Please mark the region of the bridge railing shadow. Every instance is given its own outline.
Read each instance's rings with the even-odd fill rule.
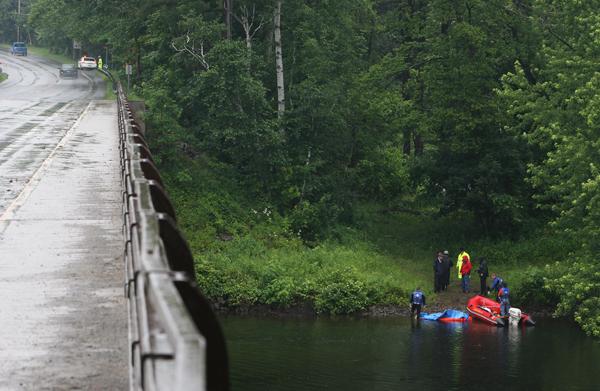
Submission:
[[[193,256],[186,241],[177,226],[175,210],[164,188],[162,179],[153,159],[140,126],[136,123],[122,88],[118,82],[114,84],[117,93],[122,186],[125,275],[124,294],[128,298],[131,388],[135,390],[229,390],[227,353],[223,333],[209,303],[196,286]]]

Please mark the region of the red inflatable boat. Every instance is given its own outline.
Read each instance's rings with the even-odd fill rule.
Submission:
[[[494,300],[478,295],[468,300],[467,307],[468,313],[474,318],[485,322],[491,325],[502,326],[506,326],[508,323],[508,319],[500,315],[500,304]],[[535,323],[528,314],[522,313],[521,314],[519,325],[535,325]]]

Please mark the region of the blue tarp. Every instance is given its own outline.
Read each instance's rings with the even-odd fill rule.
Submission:
[[[443,318],[464,319],[468,319],[469,315],[464,312],[452,309],[448,309],[444,311],[436,313],[430,313],[422,312],[420,318],[426,320],[438,321],[439,319]]]

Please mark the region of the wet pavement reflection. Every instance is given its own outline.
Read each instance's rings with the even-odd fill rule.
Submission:
[[[102,100],[104,92],[103,81],[96,72],[82,72],[76,80],[59,80],[57,65],[36,57],[16,58],[0,52],[3,69],[10,77],[0,85],[0,298],[0,334],[0,389],[127,389],[128,385],[126,302],[122,296],[122,261],[121,210],[116,103]]]

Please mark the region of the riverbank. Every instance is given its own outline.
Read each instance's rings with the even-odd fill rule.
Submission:
[[[458,247],[465,246],[473,259],[487,257],[490,273],[496,272],[510,283],[514,305],[532,311],[551,312],[556,302],[550,293],[543,289],[543,273],[548,263],[567,256],[572,247],[549,231],[540,230],[518,241],[485,239],[478,235],[468,215],[437,216],[425,207],[419,207],[405,199],[400,207],[365,202],[355,205],[352,223],[332,227],[327,237],[308,244],[290,229],[289,221],[268,204],[250,195],[226,167],[214,166],[199,159],[176,171],[162,170],[178,214],[178,221],[188,240],[195,258],[198,285],[220,312],[274,316],[308,316],[354,314],[361,316],[402,316],[407,314],[409,294],[419,285],[427,294],[429,312],[450,308],[464,309],[468,295],[461,294],[454,274],[450,291],[439,294],[433,293],[432,262],[437,249],[449,249],[454,261]],[[474,275],[472,284],[474,289],[480,283]]]
[[[285,308],[278,307],[262,304],[230,307],[221,299],[213,302],[213,307],[219,314],[229,316],[229,315],[288,319],[287,318],[309,319],[323,317],[315,309],[313,304],[308,302]],[[474,292],[468,294],[462,293],[458,283],[454,283],[444,292],[434,296],[433,301],[429,300],[429,304],[422,310],[426,312],[441,312],[447,309],[455,309],[466,312],[466,304],[468,299],[478,293]],[[362,318],[383,318],[406,317],[411,315],[408,302],[402,304],[392,305],[373,305],[363,310],[348,314],[335,315],[335,317]],[[521,301],[518,307],[523,311],[536,318],[545,318],[552,317],[555,309],[553,305],[537,305],[529,306]]]
[[[434,251],[421,247],[406,237],[403,245],[398,244],[388,246],[366,238],[380,236],[368,229],[357,231],[346,228],[351,231],[313,247],[307,246],[296,240],[281,239],[276,243],[266,243],[250,233],[217,243],[215,248],[206,248],[203,252],[193,245],[199,285],[220,310],[256,314],[292,313],[312,316],[322,314],[357,314],[371,316],[398,316],[407,314],[409,294],[419,285],[427,295],[429,312],[450,308],[464,309],[467,300],[471,295],[462,293],[454,273],[448,292],[433,293],[432,262]],[[471,251],[472,257],[487,256],[490,272],[496,272],[510,284],[513,304],[532,312],[550,313],[557,302],[551,293],[543,289],[543,276],[546,268],[543,256],[525,265],[510,259],[524,259],[517,254],[521,247],[549,248],[544,242],[552,239],[542,237],[506,249],[507,259],[490,257],[497,245],[489,243],[471,247],[479,251]],[[407,223],[414,218],[406,215],[394,217],[417,230],[420,224],[427,225],[428,219]],[[474,272],[471,289],[478,289],[479,281]],[[406,247],[410,247],[413,255],[406,255],[410,251]],[[380,222],[373,230],[378,231]]]

